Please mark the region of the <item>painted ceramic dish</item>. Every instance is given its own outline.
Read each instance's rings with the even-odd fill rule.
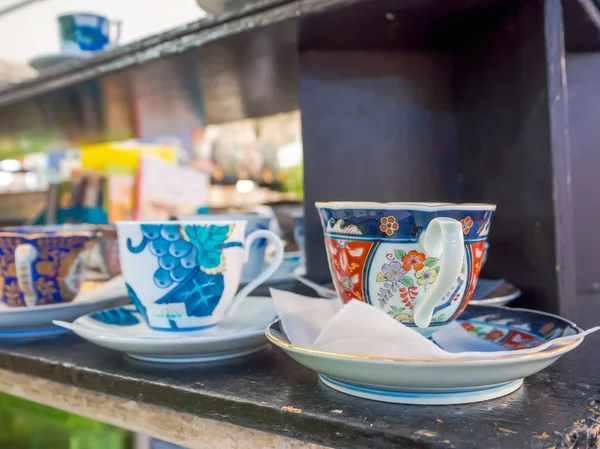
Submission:
[[[322,382],[335,390],[363,398],[387,402],[409,404],[453,404],[475,402],[495,398],[511,393],[521,386],[524,378],[542,370],[579,345],[583,338],[563,346],[546,349],[534,354],[521,355],[511,354],[511,350],[531,347],[562,336],[579,334],[584,332],[572,323],[558,316],[530,310],[485,306],[474,306],[466,309],[458,322],[475,336],[495,343],[506,349],[506,355],[487,358],[425,359],[391,359],[324,352],[295,346],[291,344],[277,321],[271,324],[266,331],[267,338],[303,365],[317,372]]]
[[[474,291],[472,299],[469,301],[469,305],[489,305],[502,306],[506,305],[521,295],[521,291],[513,285],[503,280],[479,279]]]
[[[20,307],[16,308],[0,307],[0,332],[5,331],[33,331],[34,329],[55,328],[51,321],[56,320],[64,320],[68,321],[73,320],[83,315],[100,310],[130,303],[130,298],[122,294],[117,294],[98,299],[93,296],[80,296],[71,302],[52,305],[45,305],[32,308]],[[86,284],[97,284],[95,283],[84,283],[83,289],[85,292]]]
[[[0,342],[8,344],[22,344],[37,341],[44,341],[69,333],[66,329],[51,325],[51,327],[30,329],[22,329],[0,330]]]
[[[72,323],[56,322],[55,324],[69,329],[81,337],[97,345],[125,353],[134,358],[145,361],[163,363],[199,363],[230,359],[244,356],[261,350],[268,344],[264,332],[265,326],[277,316],[272,300],[266,297],[246,297],[232,316],[224,318],[219,325],[201,332],[177,333],[156,331],[149,328],[133,305],[110,309],[80,317]]]

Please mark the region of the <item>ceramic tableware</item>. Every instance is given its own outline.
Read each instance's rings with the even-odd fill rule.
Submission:
[[[495,206],[486,204],[338,202],[316,203],[324,231],[329,265],[336,290],[344,303],[354,299],[366,302],[397,318],[404,324],[426,334],[456,319],[465,308],[471,296],[480,272],[485,243]]]
[[[271,324],[266,331],[267,338],[303,365],[317,372],[322,382],[333,389],[352,395],[380,401],[410,404],[454,404],[480,401],[499,397],[512,392],[521,386],[524,378],[542,370],[579,345],[583,339],[583,331],[574,324],[558,316],[530,310],[485,306],[472,306],[465,310],[457,321],[474,336],[497,345],[506,351],[506,355],[497,355],[484,358],[410,359],[394,359],[325,352],[292,345],[277,321]],[[511,351],[533,347],[563,336],[581,334],[581,338],[561,346],[550,347],[539,352],[519,355],[511,354]]]
[[[120,263],[118,255],[118,247],[117,232],[114,225],[78,224],[65,224],[61,225],[50,225],[42,227],[38,226],[30,226],[8,227],[2,229],[5,230],[34,233],[38,232],[40,229],[54,231],[80,231],[93,233],[94,240],[89,249],[82,258],[84,274],[86,280],[102,281],[108,280],[120,274]]]
[[[72,302],[48,305],[42,305],[30,308],[26,307],[9,307],[3,304],[0,308],[0,332],[11,330],[28,331],[52,327],[52,320],[72,320],[85,314],[111,307],[130,303],[123,280],[116,278],[107,282],[84,282],[80,292]]]
[[[489,305],[504,306],[520,296],[521,291],[513,285],[503,280],[495,280],[480,278],[478,281],[468,305]],[[338,294],[335,290],[332,284],[323,286],[307,279],[305,276],[305,270],[304,266],[300,266],[294,272],[294,278],[300,282],[314,290],[321,298],[329,298],[331,299],[338,298]]]
[[[121,266],[130,297],[148,326],[154,329],[173,332],[202,330],[217,325],[226,313],[233,313],[238,303],[257,287],[272,276],[283,260],[283,244],[277,235],[267,230],[258,230],[245,237],[246,221],[231,221],[210,222],[117,222]],[[236,294],[241,278],[242,269],[247,259],[252,243],[263,238],[270,240],[276,246],[276,255],[270,265]]]
[[[238,220],[243,220],[247,222],[245,237],[258,230],[268,230],[271,222],[271,217],[253,214],[237,215],[226,215],[207,214],[200,215],[180,217],[181,221],[188,221],[201,223],[204,222],[212,222]],[[249,282],[258,276],[263,269],[265,262],[265,252],[267,244],[267,239],[261,238],[254,241],[250,247],[247,261],[243,268],[241,282],[244,284]]]
[[[243,356],[262,350],[268,343],[264,333],[265,326],[277,316],[271,297],[247,297],[232,315],[224,318],[218,325],[201,333],[169,333],[156,331],[148,327],[141,315],[132,305],[93,313],[79,318],[72,323],[56,322],[57,325],[67,328],[83,338],[97,345],[125,353],[134,358],[150,362],[169,363],[198,363],[229,359]]]
[[[60,31],[60,49],[62,54],[72,55],[92,53],[108,49],[119,42],[121,30],[121,22],[111,20],[101,15],[89,13],[73,13],[63,15],[58,18]],[[114,34],[111,38],[111,27],[114,27]]]
[[[469,305],[491,305],[502,306],[506,305],[521,295],[521,291],[518,288],[504,280],[479,279],[477,285],[469,302]]]
[[[82,267],[87,253],[96,243],[97,233],[93,231],[74,229],[58,226],[29,226],[20,228],[16,227],[0,231],[0,288],[3,302],[10,307],[28,307],[69,302],[73,300],[79,291],[83,280]]]

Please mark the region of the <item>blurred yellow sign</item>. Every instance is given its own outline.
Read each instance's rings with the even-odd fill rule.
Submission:
[[[172,164],[176,164],[176,148],[160,145],[143,144],[135,142],[116,142],[81,146],[81,158],[82,168],[86,169],[104,171],[108,166],[117,165],[130,168],[134,170],[139,166],[139,161],[142,156],[146,156],[155,157]]]

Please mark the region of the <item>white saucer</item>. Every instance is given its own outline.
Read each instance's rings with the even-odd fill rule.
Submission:
[[[583,341],[583,337],[565,345],[523,355],[511,354],[510,349],[532,347],[561,336],[581,334],[582,330],[567,320],[557,316],[531,310],[486,306],[470,306],[463,313],[458,321],[469,327],[472,334],[502,346],[507,350],[505,355],[485,358],[413,359],[394,359],[325,352],[292,345],[276,320],[266,330],[267,338],[301,364],[317,372],[325,385],[344,393],[368,399],[395,403],[433,405],[466,403],[492,399],[511,393],[520,387],[524,378],[542,370],[576,347]]]
[[[99,298],[95,291],[90,291],[76,297],[72,302],[66,303],[42,305],[33,307],[9,307],[4,304],[0,305],[0,331],[10,331],[17,330],[27,332],[33,332],[38,329],[42,329],[55,328],[52,323],[55,320],[64,320],[69,321],[86,314],[100,310],[130,303],[129,297],[120,292],[103,298]],[[97,290],[99,292],[102,287]]]
[[[125,353],[135,359],[152,362],[167,363],[202,363],[236,358],[256,352],[269,345],[264,333],[265,326],[274,319],[277,315],[272,299],[267,297],[248,297],[239,306],[233,316],[225,318],[218,326],[198,332],[163,332],[149,329],[133,305],[96,312],[79,318],[72,323],[56,322],[54,323],[71,330],[81,337],[97,345]]]

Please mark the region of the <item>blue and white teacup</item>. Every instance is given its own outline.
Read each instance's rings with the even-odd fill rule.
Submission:
[[[245,237],[258,230],[268,230],[270,226],[271,217],[252,214],[235,215],[217,214],[200,215],[180,217],[181,221],[208,222],[212,222],[238,220],[243,220],[247,222]],[[254,241],[250,248],[247,261],[242,271],[242,277],[241,281],[244,285],[249,282],[260,274],[265,264],[265,252],[267,245],[267,240],[263,238]]]
[[[273,275],[283,261],[283,243],[276,234],[267,230],[258,230],[246,236],[247,222],[241,220],[196,222],[185,221],[145,222],[117,222],[121,267],[130,297],[138,310],[152,329],[166,331],[191,331],[200,330],[217,325],[224,316],[233,312],[242,299]],[[276,255],[270,265],[236,294],[241,280],[243,267],[250,253],[253,242],[263,238],[273,242],[276,248]]]
[[[87,54],[106,50],[117,44],[120,38],[121,30],[121,21],[113,21],[103,16],[90,13],[73,13],[63,15],[58,18],[60,31],[60,45],[61,53],[69,55]],[[115,26],[115,34],[111,39],[110,30],[111,26]]]

